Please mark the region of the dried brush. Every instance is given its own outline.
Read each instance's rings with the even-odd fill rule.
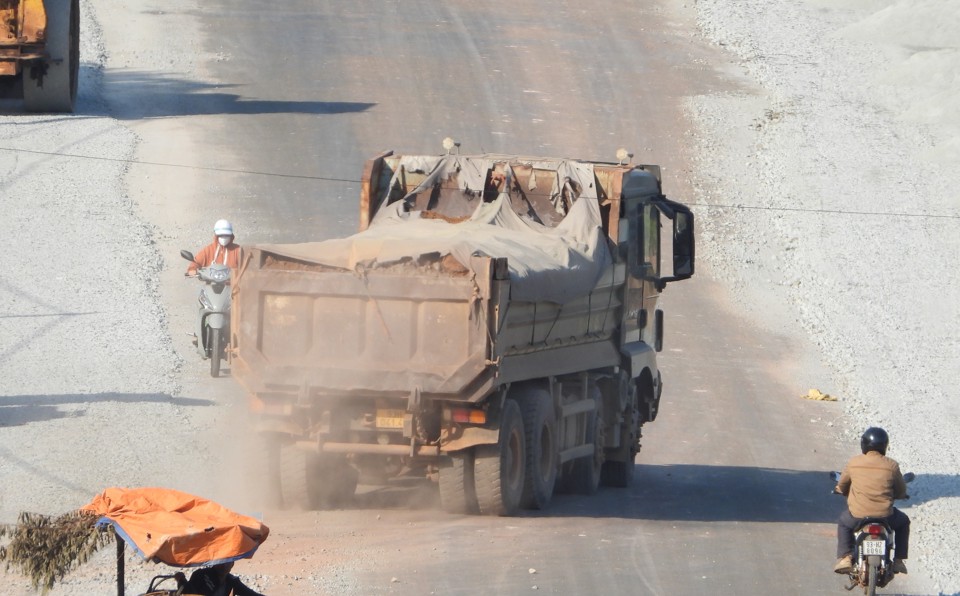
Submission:
[[[32,580],[33,588],[45,594],[70,571],[89,560],[98,549],[112,541],[114,534],[111,526],[97,528],[96,523],[100,516],[87,513],[72,512],[55,517],[22,511],[15,526],[0,527],[0,537],[10,537],[9,543],[0,547],[0,561],[5,562],[7,570],[13,567]]]

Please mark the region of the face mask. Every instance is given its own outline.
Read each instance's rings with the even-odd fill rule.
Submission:
[[[218,241],[221,246],[225,247],[230,243],[231,239],[231,237],[227,236],[218,236]]]

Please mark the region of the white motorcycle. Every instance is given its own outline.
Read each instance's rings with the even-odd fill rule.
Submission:
[[[215,264],[208,267],[198,268],[198,277],[204,284],[199,295],[199,304],[196,333],[197,347],[202,357],[210,360],[210,373],[212,377],[219,377],[221,361],[228,355],[225,348],[230,336],[229,328],[230,320],[231,292],[229,287],[231,271],[226,265]],[[188,261],[195,262],[194,254],[182,249],[180,255]]]

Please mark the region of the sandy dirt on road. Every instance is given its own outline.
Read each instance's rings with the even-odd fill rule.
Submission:
[[[958,456],[952,442],[960,400],[955,380],[960,372],[960,282],[955,264],[959,257],[960,122],[954,106],[960,104],[958,51],[960,3],[955,0],[859,0],[771,3],[758,0],[697,0],[698,35],[727,50],[745,91],[689,99],[696,159],[693,165],[701,239],[699,254],[748,312],[765,313],[764,323],[774,329],[800,330],[814,339],[834,374],[834,392],[855,424],[838,430],[853,452],[861,426],[882,423],[892,432],[891,454],[922,477],[915,486],[912,581],[930,592],[960,593],[960,575],[933,557],[939,552],[960,552]],[[209,496],[249,512],[248,478],[224,477],[241,442],[209,433],[243,417],[225,399],[230,390],[199,381],[205,372],[181,331],[193,325],[188,313],[163,306],[190,303],[196,290],[183,284],[173,248],[194,248],[208,238],[208,224],[220,216],[198,200],[192,214],[171,213],[164,198],[215,193],[222,173],[132,166],[128,161],[180,164],[184,145],[163,143],[167,133],[189,142],[179,119],[116,120],[101,95],[104,67],[118,72],[113,81],[137,83],[140,67],[171,77],[204,79],[203,63],[220,57],[204,53],[189,12],[197,8],[184,0],[156,10],[110,0],[84,2],[82,118],[0,115],[1,247],[8,260],[0,276],[0,479],[0,521],[12,521],[20,510],[59,512],[78,506],[108,484],[147,484],[157,478],[176,479],[171,486]],[[270,556],[239,564],[236,571],[269,594],[360,593],[350,570],[364,563],[364,536],[351,535],[348,520],[359,511],[334,520],[329,514],[315,513],[308,520],[345,545],[351,560],[338,560],[305,534],[303,517],[271,515]],[[87,594],[113,584],[111,553],[106,552],[65,581],[53,594]],[[144,585],[156,567],[129,560],[130,587]],[[31,594],[22,578],[5,576],[4,593]],[[63,159],[52,153],[103,156],[117,161]],[[380,591],[403,586],[386,577]]]
[[[955,381],[960,370],[960,193],[960,112],[947,108],[960,102],[960,1],[911,0],[780,3],[701,0],[696,4],[702,33],[733,53],[746,79],[756,84],[755,93],[692,98],[689,108],[698,128],[697,179],[700,197],[701,251],[717,277],[734,280],[729,287],[742,305],[777,306],[756,310],[770,328],[781,329],[797,323],[817,343],[826,364],[834,370],[834,388],[854,423],[841,436],[855,451],[859,434],[868,425],[882,425],[891,433],[890,455],[921,477],[911,488],[913,506],[905,508],[914,519],[911,561],[937,592],[956,593],[960,588],[960,575],[940,554],[959,550],[960,457],[952,445],[960,408],[960,390]]]

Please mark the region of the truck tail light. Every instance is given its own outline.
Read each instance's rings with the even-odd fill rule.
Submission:
[[[469,424],[482,424],[486,423],[486,415],[485,411],[477,409],[461,408],[451,409],[451,417],[454,422]]]

